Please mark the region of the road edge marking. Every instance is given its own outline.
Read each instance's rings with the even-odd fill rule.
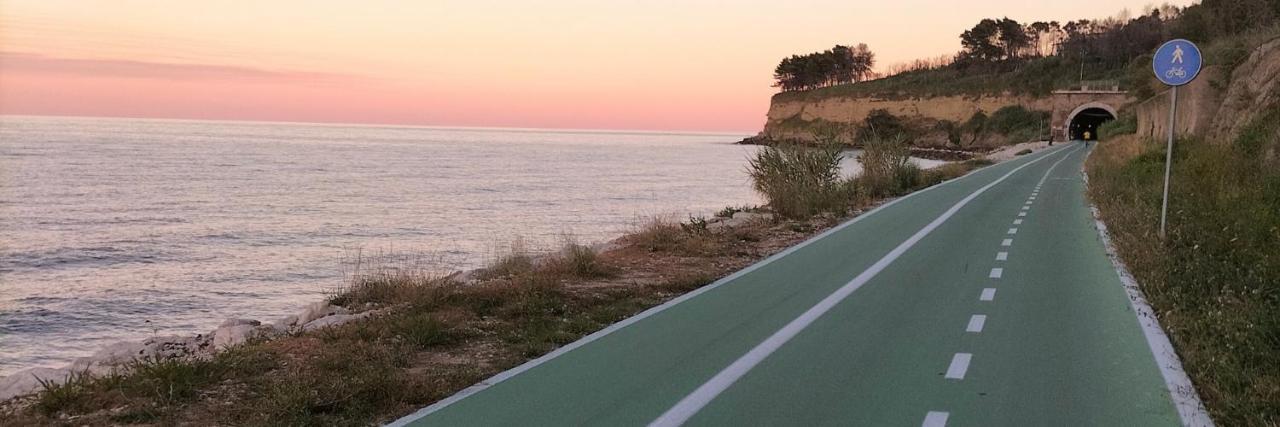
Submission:
[[[951,184],[971,178],[979,173],[1010,162],[1002,162],[976,169],[960,177],[954,178],[886,202],[843,223],[709,284],[674,298],[662,304],[650,308],[558,348],[544,355],[489,377],[450,396],[386,424],[387,427],[403,427],[481,391],[493,386],[575,349],[583,346],[619,330],[728,283],[750,272],[765,266],[819,240],[823,239],[900,202]],[[1060,148],[1045,150],[1034,159],[1014,169],[1019,169],[1062,151]]]
[[[1125,290],[1129,303],[1142,330],[1148,345],[1165,381],[1167,390],[1183,425],[1190,427],[1211,427],[1215,425],[1208,413],[1194,385],[1185,371],[1178,355],[1136,280],[1122,260],[1112,242],[1107,227],[1101,218],[1099,209],[1088,196],[1089,185],[1086,165],[1094,149],[1088,149],[1080,171],[1085,187],[1085,197],[1094,220],[1096,229],[1106,253]]]
[[[683,424],[753,368],[866,283],[876,276],[917,243],[943,224],[974,199],[1003,182],[1021,170],[1066,150],[1056,149],[1023,164],[969,194],[883,256],[853,279],[830,294],[781,328],[706,381],[649,424],[650,427],[678,426]]]

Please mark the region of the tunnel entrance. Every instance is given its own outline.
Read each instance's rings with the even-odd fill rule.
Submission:
[[[1068,134],[1071,140],[1098,140],[1098,127],[1104,123],[1115,119],[1114,114],[1106,109],[1097,107],[1083,109],[1075,114],[1070,120],[1068,128]]]

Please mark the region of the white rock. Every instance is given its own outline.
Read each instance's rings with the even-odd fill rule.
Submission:
[[[304,325],[316,319],[336,314],[346,314],[349,312],[344,308],[330,304],[326,301],[321,301],[309,305],[301,312],[297,316],[297,320],[292,324],[299,325]]]
[[[6,400],[13,397],[38,391],[41,387],[40,380],[50,381],[56,383],[62,383],[73,372],[69,369],[47,368],[29,368],[14,373],[8,376],[0,378],[0,401]]]
[[[257,325],[251,324],[239,324],[235,325],[220,327],[214,331],[213,336],[212,345],[215,350],[221,350],[231,346],[245,342],[252,336]]]
[[[362,319],[367,317],[373,312],[365,312],[358,314],[337,314],[317,319],[302,326],[302,330],[307,331],[338,326],[356,320]]]
[[[229,318],[219,325],[219,328],[235,326],[246,325],[257,326],[261,324],[261,322],[257,320],[233,318]]]
[[[767,213],[741,212],[737,212],[732,216],[732,220],[751,221],[766,221],[772,219],[772,215]]]

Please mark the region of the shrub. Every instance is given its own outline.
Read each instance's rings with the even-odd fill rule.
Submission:
[[[817,147],[785,145],[762,148],[749,163],[748,172],[753,181],[753,187],[766,198],[775,212],[781,216],[796,219],[807,219],[818,213],[843,211],[848,205],[851,197],[844,191],[849,187],[842,182],[840,167],[843,149],[840,145],[829,139]]]
[[[903,123],[901,119],[884,109],[877,109],[870,112],[857,131],[857,141],[865,141],[875,139],[891,138],[909,135],[909,128]]]
[[[908,180],[907,174],[919,173],[919,168],[910,162],[910,149],[901,137],[893,138],[876,138],[866,141],[860,159],[863,170],[860,180],[863,187],[871,197],[882,197],[896,194],[904,188],[902,184]]]

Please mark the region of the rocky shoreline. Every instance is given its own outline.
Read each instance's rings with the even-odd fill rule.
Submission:
[[[90,356],[79,358],[67,365],[60,368],[37,367],[24,369],[0,378],[0,401],[35,392],[43,387],[42,383],[53,384],[62,383],[72,376],[82,374],[101,374],[126,370],[136,361],[200,358],[208,358],[225,349],[253,339],[268,339],[293,333],[304,332],[335,326],[381,314],[387,309],[373,309],[357,312],[331,304],[327,301],[320,301],[308,305],[296,314],[266,324],[258,320],[234,318],[225,320],[214,330],[204,334],[156,336],[138,341],[122,341],[102,347]]]

